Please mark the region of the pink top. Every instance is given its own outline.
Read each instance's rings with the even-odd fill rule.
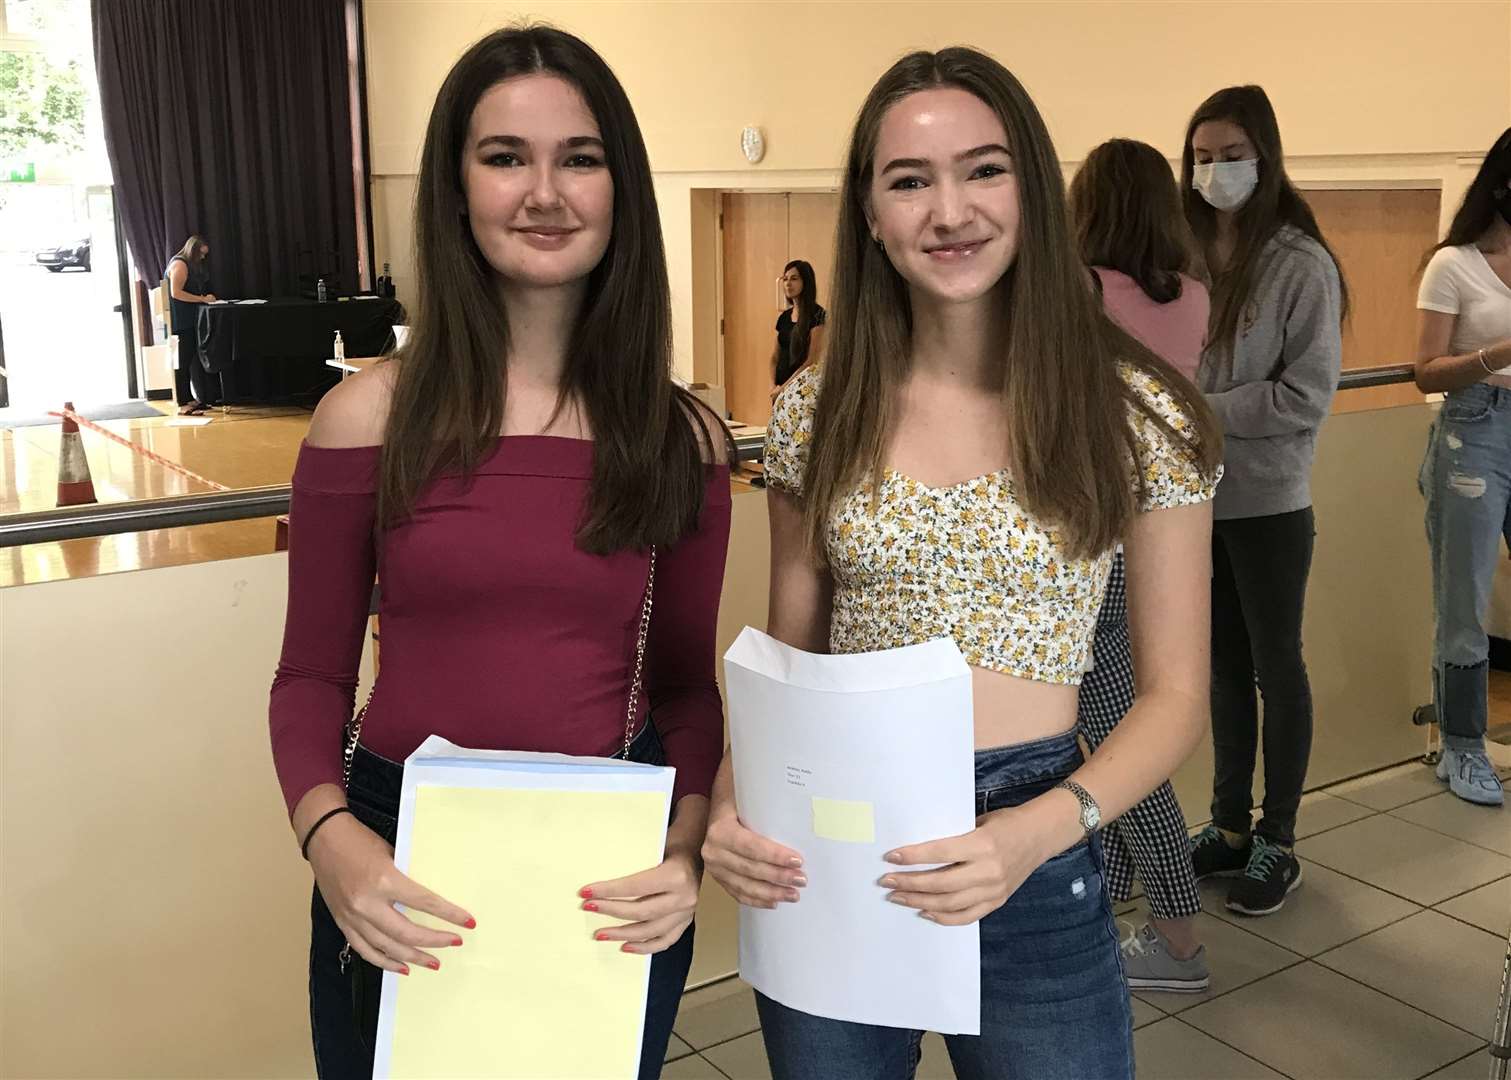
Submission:
[[[1194,382],[1206,336],[1210,305],[1208,292],[1201,283],[1186,275],[1181,275],[1183,286],[1180,297],[1167,303],[1158,303],[1148,297],[1134,279],[1119,271],[1101,267],[1092,267],[1102,285],[1104,308],[1108,315],[1124,329]]]
[[[381,677],[361,735],[365,747],[400,762],[433,732],[468,747],[611,755],[621,750],[649,554],[628,550],[604,557],[583,552],[573,543],[592,473],[593,443],[550,436],[501,437],[470,483],[445,475],[423,491],[411,520],[374,536],[378,447],[331,449],[302,446],[293,478],[286,631],[269,707],[273,758],[289,812],[312,787],[341,780],[342,729],[351,716],[375,573],[382,582]],[[677,544],[659,551],[638,729],[648,706],[676,776],[674,796],[708,793],[723,750],[723,711],[715,677],[715,633],[732,509],[728,466],[709,466],[701,520]]]

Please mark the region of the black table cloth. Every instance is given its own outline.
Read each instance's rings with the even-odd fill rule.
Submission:
[[[392,340],[392,326],[403,321],[403,307],[391,298],[364,297],[323,303],[305,299],[275,299],[259,304],[220,303],[201,307],[198,326],[199,358],[209,371],[220,374],[226,400],[246,403],[299,400],[311,404],[341,377],[339,372],[325,365],[333,355],[334,334],[340,330],[347,357],[379,356]]]

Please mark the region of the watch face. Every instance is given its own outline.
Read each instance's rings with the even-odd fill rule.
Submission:
[[[1094,805],[1092,806],[1084,807],[1082,817],[1085,828],[1089,831],[1094,831],[1100,826],[1101,816],[1099,808]]]

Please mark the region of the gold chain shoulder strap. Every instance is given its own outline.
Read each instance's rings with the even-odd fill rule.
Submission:
[[[629,693],[623,740],[623,757],[628,760],[632,740],[635,715],[642,684],[644,659],[653,604],[656,560],[656,550],[653,545],[650,550],[648,571],[637,636],[634,671]],[[354,758],[365,716],[371,704],[376,688],[376,681],[365,702],[347,726],[343,750],[342,787],[349,787]]]
[[[644,657],[652,609],[656,561],[656,550],[653,545],[650,549],[648,571],[637,637],[634,672],[631,684],[624,731],[623,756],[625,760],[629,759],[636,708],[642,683]]]

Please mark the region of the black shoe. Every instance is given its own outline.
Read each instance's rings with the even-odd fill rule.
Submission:
[[[1257,835],[1252,840],[1248,863],[1243,875],[1235,881],[1230,890],[1226,905],[1229,910],[1251,916],[1262,916],[1278,912],[1284,904],[1289,893],[1301,885],[1302,873],[1299,861],[1290,850]]]
[[[1191,840],[1191,854],[1195,876],[1199,880],[1209,877],[1234,877],[1244,872],[1249,863],[1251,843],[1236,849],[1229,845],[1217,828],[1210,825]]]

